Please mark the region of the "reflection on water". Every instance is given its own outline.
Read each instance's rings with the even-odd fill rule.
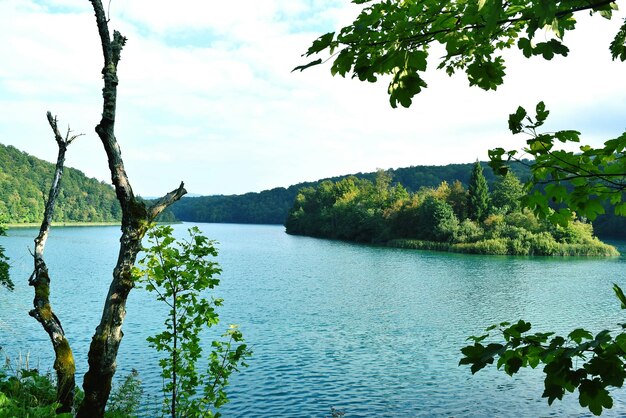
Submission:
[[[474,256],[372,247],[286,235],[280,226],[198,224],[208,236],[219,241],[222,282],[215,295],[226,299],[221,314],[224,326],[211,332],[218,336],[230,322],[239,324],[255,353],[248,368],[231,380],[231,403],[223,408],[224,416],[329,416],[331,405],[347,413],[345,417],[374,416],[412,417],[419,416],[584,416],[573,394],[550,408],[541,397],[543,384],[540,371],[523,371],[515,380],[493,370],[485,370],[472,377],[469,369],[457,366],[466,337],[478,333],[490,323],[525,318],[539,330],[554,330],[564,333],[581,324],[594,331],[613,327],[624,320],[611,292],[612,282],[623,283],[624,259],[569,259]],[[52,303],[65,328],[75,352],[79,374],[85,373],[88,343],[98,320],[117,252],[119,227],[54,228],[45,253],[53,280]],[[12,261],[12,274],[17,287],[15,293],[0,292],[0,344],[10,356],[25,350],[46,369],[51,366],[51,350],[44,333],[27,313],[32,302],[32,290],[25,284],[33,265],[27,250],[37,232],[33,229],[14,229],[2,240]],[[163,309],[139,289],[131,293],[118,362],[118,378],[133,368],[138,369],[148,392],[156,394],[161,385],[155,352],[148,348],[144,338],[158,328]],[[615,407],[607,416],[626,411],[619,391]],[[181,234],[188,225],[174,226]]]

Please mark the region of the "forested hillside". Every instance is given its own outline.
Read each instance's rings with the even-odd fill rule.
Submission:
[[[0,144],[0,221],[8,223],[22,223],[41,222],[45,202],[52,179],[54,164],[36,158],[13,147]],[[118,221],[121,217],[120,208],[113,189],[110,185],[88,177],[78,170],[65,167],[62,186],[55,210],[54,221],[63,222],[71,221],[78,222],[95,222]]]
[[[196,197],[185,197],[172,206],[172,210],[177,218],[183,221],[206,222],[249,223],[283,224],[294,201],[300,189],[307,187],[316,187],[324,181],[336,182],[352,176],[371,181],[375,180],[376,172],[368,172],[322,179],[314,182],[306,182],[293,185],[287,188],[281,187],[256,193],[249,193],[241,195],[220,195]],[[415,166],[388,170],[392,180],[392,184],[401,184],[410,192],[415,192],[424,187],[435,187],[443,181],[451,183],[458,179],[466,186],[468,182],[470,169],[472,164],[452,164],[444,166]],[[514,165],[513,170],[520,178],[525,179],[528,173],[527,167],[521,165]],[[495,181],[496,177],[486,163],[482,163],[487,181],[491,184]]]

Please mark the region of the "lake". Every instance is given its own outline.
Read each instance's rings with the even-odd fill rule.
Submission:
[[[514,380],[491,367],[472,376],[468,367],[457,366],[467,336],[479,334],[490,323],[528,319],[537,331],[553,330],[566,334],[580,324],[594,332],[604,329],[617,330],[625,318],[611,289],[614,282],[626,287],[624,276],[626,259],[534,258],[465,255],[385,248],[286,235],[283,226],[218,224],[196,224],[205,234],[219,242],[222,281],[214,296],[225,298],[220,325],[213,333],[218,336],[232,323],[238,323],[254,353],[248,368],[232,378],[229,390],[231,402],[221,409],[224,417],[329,417],[331,405],[344,412],[346,417],[589,416],[578,404],[576,393],[549,407],[542,397],[543,384],[541,371],[523,370]],[[88,344],[99,318],[118,250],[119,227],[54,227],[45,252],[52,279],[52,307],[62,322],[76,357],[79,383],[86,369]],[[36,229],[12,229],[1,241],[11,259],[15,293],[0,290],[0,345],[13,362],[29,354],[30,367],[51,370],[52,349],[45,332],[27,313],[32,306],[33,289],[26,285],[33,266],[29,252]],[[161,384],[156,354],[144,340],[161,326],[163,310],[145,290],[137,289],[131,293],[118,362],[118,379],[135,367],[148,393],[157,394]],[[605,416],[626,415],[626,395],[616,390],[614,407]],[[181,238],[192,223],[173,226]],[[626,243],[617,242],[619,249],[626,254]]]

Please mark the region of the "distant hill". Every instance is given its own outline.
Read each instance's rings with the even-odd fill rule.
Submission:
[[[0,223],[41,223],[45,202],[47,198],[54,171],[55,165],[25,153],[12,146],[0,145]],[[60,222],[117,222],[121,220],[121,209],[112,185],[86,176],[81,171],[65,166],[59,195],[54,212],[53,221]],[[159,216],[158,221],[168,222],[177,221],[172,212],[167,209]]]
[[[39,159],[19,150],[12,146],[7,146],[0,144],[0,220],[9,223],[40,223],[54,171],[54,164]],[[92,178],[88,178],[80,171],[66,166],[62,180],[62,186],[56,206],[53,220],[61,222],[73,221],[78,222],[102,222],[117,221],[121,219],[121,210],[112,186]]]
[[[323,179],[317,181],[300,183],[287,188],[281,187],[256,193],[248,193],[241,195],[219,195],[195,197],[184,197],[170,208],[177,218],[183,221],[197,222],[250,223],[283,224],[299,190],[304,187],[315,187],[324,180],[338,181],[351,175],[373,181],[376,176],[375,172],[362,173],[357,173]],[[444,180],[450,183],[458,180],[467,186],[471,169],[472,163],[465,164],[451,164],[443,166],[416,166],[388,170],[392,177],[392,183],[401,183],[408,191],[413,192],[418,190],[422,187],[436,187]],[[518,163],[512,169],[520,179],[526,179],[529,174],[528,168]],[[486,163],[482,163],[486,179],[490,183],[494,183],[496,176]]]

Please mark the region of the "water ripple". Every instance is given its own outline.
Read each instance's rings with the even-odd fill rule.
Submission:
[[[208,224],[198,226],[221,244],[219,260],[223,268],[222,283],[214,296],[226,299],[221,312],[223,327],[208,334],[215,337],[230,323],[239,324],[254,352],[250,367],[233,377],[229,389],[231,402],[222,409],[224,417],[329,417],[331,406],[345,412],[347,417],[511,417],[592,416],[580,408],[574,394],[549,407],[541,396],[543,384],[540,370],[524,370],[512,379],[490,368],[472,376],[468,369],[458,367],[459,348],[466,344],[467,335],[478,334],[487,324],[526,318],[539,330],[555,330],[564,334],[580,323],[595,331],[624,322],[611,291],[612,282],[621,280],[625,260],[556,259],[471,256],[373,247],[284,235],[282,227]],[[47,255],[53,280],[53,305],[63,322],[75,352],[79,376],[85,372],[89,340],[100,315],[101,305],[115,260],[119,233],[117,227],[101,228],[56,228],[48,244]],[[0,344],[13,356],[20,350],[35,353],[41,364],[51,364],[51,349],[38,324],[26,315],[33,293],[25,283],[33,262],[26,251],[36,233],[33,229],[12,230],[4,243],[13,262],[12,273],[17,285],[15,293],[0,292]],[[162,384],[157,364],[158,355],[148,347],[145,338],[159,328],[164,310],[140,290],[131,293],[119,357],[118,380],[133,368],[139,370],[146,392],[158,396]],[[626,410],[622,391],[615,391],[615,407],[605,416],[621,416]],[[175,231],[182,234],[187,225],[178,225]],[[77,258],[68,264],[67,253]]]

